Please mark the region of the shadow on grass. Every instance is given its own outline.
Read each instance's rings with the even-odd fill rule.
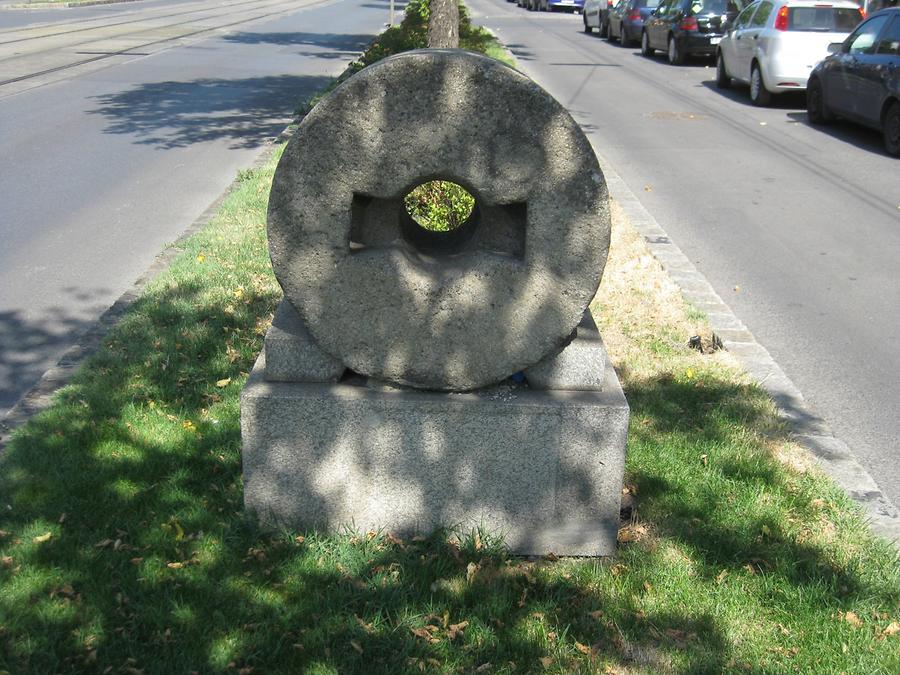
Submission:
[[[231,140],[231,148],[257,148],[280,133],[291,119],[294,108],[298,102],[309,98],[329,84],[333,78],[322,76],[298,76],[281,75],[240,79],[204,79],[185,81],[168,81],[142,84],[126,91],[94,97],[98,107],[88,112],[105,117],[109,122],[104,133],[134,135],[135,143],[151,145],[164,149],[175,148],[224,139]]]
[[[609,661],[661,671],[718,672],[733,665],[734,648],[714,607],[677,609],[644,601],[651,580],[669,573],[653,551],[624,545],[618,561],[559,563],[511,560],[500,547],[466,541],[458,551],[441,532],[425,540],[402,542],[388,536],[264,535],[243,519],[238,392],[260,346],[264,326],[258,321],[272,312],[278,296],[272,283],[216,301],[199,285],[183,282],[142,298],[53,409],[37,418],[14,440],[0,474],[2,546],[0,664],[12,672],[103,671],[106,667],[154,672],[222,671],[291,672],[316,668],[346,672],[413,672],[440,664],[507,672],[539,670],[545,664],[567,671]],[[634,413],[629,471],[643,519],[651,523],[660,542],[676,543],[694,553],[700,583],[691,591],[702,599],[723,568],[742,578],[742,594],[758,595],[776,612],[779,600],[752,586],[762,579],[808,606],[845,607],[861,600],[895,608],[898,589],[877,585],[852,563],[838,565],[816,546],[801,544],[753,502],[766,495],[774,506],[796,490],[756,447],[736,452],[727,449],[767,413],[760,392],[712,379],[687,383],[664,377],[631,384],[629,394]]]

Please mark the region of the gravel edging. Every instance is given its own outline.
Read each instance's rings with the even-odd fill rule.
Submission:
[[[873,478],[858,461],[848,445],[835,436],[826,422],[808,404],[800,391],[748,329],[737,317],[638,199],[618,174],[601,155],[597,153],[611,196],[621,207],[625,215],[644,240],[649,250],[680,289],[685,300],[707,315],[712,330],[722,339],[724,346],[750,375],[774,400],[780,417],[789,424],[792,440],[812,454],[823,471],[828,475],[862,508],[873,532],[887,539],[900,549],[900,512],[880,489]]]

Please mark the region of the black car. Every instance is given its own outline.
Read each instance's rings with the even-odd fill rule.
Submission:
[[[844,42],[830,45],[829,51],[834,52],[813,68],[807,86],[807,109],[810,122],[821,125],[837,116],[883,131],[886,150],[893,155],[900,155],[900,8],[889,8],[873,14],[853,31]]]
[[[658,7],[646,20],[641,36],[641,53],[646,56],[652,56],[656,50],[666,51],[670,64],[681,65],[687,56],[692,54],[712,56],[716,53],[716,48],[725,32],[728,17],[736,16],[749,2],[748,0],[662,0]]]

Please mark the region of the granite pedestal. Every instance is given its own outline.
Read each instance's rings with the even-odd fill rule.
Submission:
[[[264,525],[326,530],[384,530],[400,534],[427,533],[437,526],[483,527],[504,537],[512,553],[527,555],[603,556],[615,552],[629,408],[589,315],[568,347],[552,358],[571,388],[567,390],[542,389],[509,380],[468,393],[438,392],[401,388],[346,373],[339,383],[267,381],[265,351],[256,364],[241,398],[245,505]],[[285,309],[273,329],[281,342],[291,341],[291,316]],[[584,369],[579,379],[577,367],[564,368],[567,349],[577,353]],[[293,353],[316,348],[301,329]],[[306,377],[320,372],[317,360],[307,374],[298,362],[292,376]],[[286,371],[279,366],[276,378],[283,379]]]

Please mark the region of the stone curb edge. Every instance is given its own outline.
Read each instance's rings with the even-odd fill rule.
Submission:
[[[82,2],[45,2],[23,3],[0,5],[0,9],[15,10],[42,9],[58,9],[73,8],[100,5],[116,4],[128,2],[137,2],[142,0],[86,0]]]
[[[32,416],[48,408],[52,402],[53,395],[68,383],[84,361],[98,350],[103,339],[110,329],[118,323],[132,303],[140,297],[147,284],[168,268],[174,260],[183,250],[181,244],[208,224],[218,212],[223,202],[239,184],[240,180],[237,176],[220,195],[170,244],[157,256],[149,268],[85,331],[76,336],[74,344],[63,353],[56,365],[47,370],[34,386],[22,396],[0,421],[0,455],[5,448],[14,430],[23,425]],[[251,170],[265,165],[279,144],[290,137],[294,127],[293,122],[276,137],[266,139],[264,148],[251,165]]]
[[[722,340],[725,347],[739,362],[748,373],[774,399],[780,418],[790,426],[792,440],[812,454],[823,471],[828,475],[862,508],[872,531],[900,548],[900,511],[883,493],[870,475],[857,460],[848,445],[835,436],[826,422],[811,409],[802,394],[771,356],[714,290],[707,280],[683,253],[605,159],[597,153],[611,196],[621,207],[625,215],[643,238],[649,250],[680,289],[685,300],[707,315],[711,328]]]

